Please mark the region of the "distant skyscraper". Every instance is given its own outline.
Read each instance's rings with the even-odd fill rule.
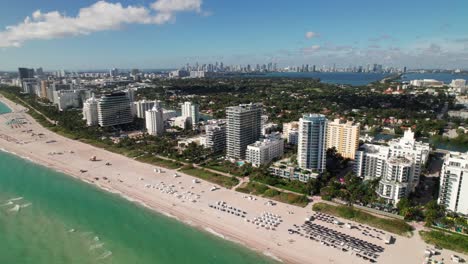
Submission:
[[[98,115],[99,125],[103,127],[112,126],[131,123],[133,120],[133,116],[131,110],[130,102],[128,97],[126,93],[122,92],[114,92],[114,93],[103,95],[98,101]]]
[[[109,73],[111,77],[114,77],[118,75],[119,73],[118,69],[114,68],[110,70]]]
[[[227,157],[235,159],[244,159],[246,151],[248,145],[254,143],[260,138],[261,132],[261,116],[262,108],[261,104],[243,104],[226,108],[227,122]]]
[[[181,113],[183,117],[189,117],[192,127],[195,128],[195,126],[199,121],[200,118],[199,113],[199,107],[198,105],[191,102],[184,102],[182,105],[181,109]]]
[[[146,123],[146,128],[148,132],[148,134],[153,135],[162,135],[164,132],[164,127],[163,112],[162,108],[161,108],[156,105],[154,105],[154,107],[150,110],[146,111],[145,115],[146,115],[145,121]]]
[[[18,68],[18,71],[20,80],[32,78],[34,78],[34,69],[22,68]]]
[[[297,159],[299,167],[305,169],[317,170],[317,171],[321,172],[325,170],[326,160],[326,142],[327,120],[325,116],[320,114],[305,114],[299,121],[299,128],[298,151]]]

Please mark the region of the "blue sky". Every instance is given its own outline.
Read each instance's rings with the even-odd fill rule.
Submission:
[[[124,0],[108,1],[76,0],[71,1],[55,0],[0,0],[0,70],[12,70],[20,66],[37,67],[41,66],[47,69],[63,69],[152,68],[173,68],[188,63],[206,63],[222,61],[226,64],[249,64],[276,62],[281,66],[307,64],[345,66],[377,63],[392,66],[459,68],[468,68],[468,0],[414,0],[410,1],[332,0],[323,1],[301,0],[285,1],[281,0]]]

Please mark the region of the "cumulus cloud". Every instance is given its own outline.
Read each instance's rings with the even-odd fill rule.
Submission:
[[[318,37],[319,34],[315,32],[310,31],[305,33],[305,38],[307,39],[311,39],[317,37]]]
[[[201,12],[201,10],[202,0],[159,0],[150,5],[155,10],[164,13],[170,13],[186,11],[192,11]]]
[[[183,12],[201,12],[202,0],[158,0],[152,4],[150,8],[142,6],[124,6],[120,3],[111,3],[104,1],[99,1],[87,7],[81,8],[75,17],[67,16],[57,11],[53,11],[44,13],[39,10],[34,11],[31,16],[26,17],[23,22],[15,25],[7,26],[4,31],[0,31],[0,47],[19,47],[25,42],[31,40],[42,40],[90,34],[94,32],[118,29],[125,25],[132,24],[154,24],[159,25],[174,21],[176,13]]]

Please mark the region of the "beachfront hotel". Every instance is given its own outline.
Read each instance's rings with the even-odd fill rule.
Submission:
[[[422,168],[427,161],[430,150],[429,144],[421,142],[415,140],[414,133],[410,129],[405,132],[403,137],[398,139],[394,139],[388,142],[388,145],[364,144],[356,153],[354,169],[355,174],[365,180],[381,179],[379,185],[377,192],[380,196],[390,203],[396,204],[402,197],[407,197],[419,183],[419,178]]]
[[[468,152],[464,153],[456,152],[451,152],[446,154],[440,176],[440,187],[438,203],[445,206],[448,210],[466,215],[468,215]]]
[[[156,136],[161,136],[164,132],[164,127],[163,112],[162,108],[159,107],[155,104],[151,110],[147,110],[145,113],[145,119],[146,127],[148,134]]]
[[[131,123],[133,120],[133,116],[131,110],[130,101],[128,95],[124,92],[116,92],[104,95],[98,100],[98,122],[100,126],[105,127],[118,125]]]
[[[273,159],[281,157],[284,153],[284,140],[280,137],[279,133],[274,133],[276,134],[271,134],[267,136],[261,140],[257,141],[254,143],[247,146],[246,155],[246,161],[252,164],[252,166],[257,167],[266,164],[270,163]]]
[[[298,149],[297,160],[300,169],[315,170],[322,173],[325,169],[326,163],[326,138],[327,120],[325,116],[320,114],[304,114],[302,118],[300,118],[299,123]]]
[[[258,103],[252,103],[248,104],[242,104],[238,106],[226,107],[227,123],[227,133],[226,137],[227,141],[227,150],[226,157],[233,159],[245,159],[246,150],[248,145],[257,141],[261,135],[261,121],[262,105]]]
[[[339,119],[336,119],[332,122],[328,122],[327,129],[327,140],[326,147],[327,149],[335,147],[337,151],[342,157],[351,159],[355,159],[356,150],[358,149],[359,145],[360,128],[359,124],[354,123],[351,121],[343,121]]]

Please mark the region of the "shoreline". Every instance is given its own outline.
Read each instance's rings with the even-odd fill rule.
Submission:
[[[0,148],[11,154],[93,185],[101,190],[115,194],[129,201],[195,228],[238,244],[259,254],[287,263],[370,263],[353,255],[320,244],[305,238],[288,234],[287,230],[295,224],[303,224],[305,218],[312,215],[311,204],[303,208],[280,203],[275,206],[266,206],[267,199],[259,197],[254,201],[245,198],[245,194],[223,188],[215,191],[210,191],[212,183],[178,172],[182,177],[173,178],[174,170],[163,168],[161,173],[154,173],[153,169],[159,167],[144,163],[77,141],[63,137],[44,128],[26,113],[22,112],[25,108],[10,101],[0,95],[0,101],[9,107],[12,112],[0,116],[5,118],[0,125],[0,134],[14,138],[17,141],[10,141],[0,138]],[[411,238],[397,236],[397,244],[388,246],[381,241],[362,236],[355,230],[338,229],[342,232],[384,246],[385,250],[378,259],[378,263],[393,263],[398,262],[407,263],[422,262],[425,245],[417,234]],[[246,222],[242,218],[207,207],[218,201],[225,201],[230,205],[240,208],[247,212],[247,219],[257,217],[264,212],[271,212],[282,216],[283,221],[275,231],[267,230]],[[150,185],[154,186],[158,182],[163,182],[182,192],[190,190],[201,197],[194,202],[179,199],[174,196],[146,187]],[[11,127],[6,124],[5,120],[17,116],[25,117],[28,123],[18,127]],[[96,155],[101,161],[92,162],[88,159]],[[110,162],[112,166],[105,166],[104,162]],[[200,183],[193,183],[195,178]],[[49,143],[52,139],[56,142]],[[79,172],[86,169],[85,173]]]
[[[30,158],[0,147],[0,151],[32,163],[37,166],[41,166],[62,174],[66,177],[70,177],[81,182],[89,185],[93,188],[95,188],[100,191],[104,191],[114,195],[117,195],[118,197],[152,212],[177,221],[190,227],[197,229],[198,231],[205,232],[222,239],[239,245],[247,249],[252,250],[256,253],[270,258],[276,261],[283,262],[283,260],[269,252],[262,252],[252,248],[248,248],[246,244],[241,241],[229,236],[223,234],[223,231],[217,231],[208,225],[204,225],[200,222],[194,222],[188,218],[182,218],[169,212],[171,210],[163,210],[159,208],[150,206],[142,200],[134,198],[124,193],[117,190],[108,188],[99,184],[95,184],[90,180],[76,176],[68,172],[63,171],[56,168],[55,167],[45,166]],[[293,263],[292,261],[287,263]]]

